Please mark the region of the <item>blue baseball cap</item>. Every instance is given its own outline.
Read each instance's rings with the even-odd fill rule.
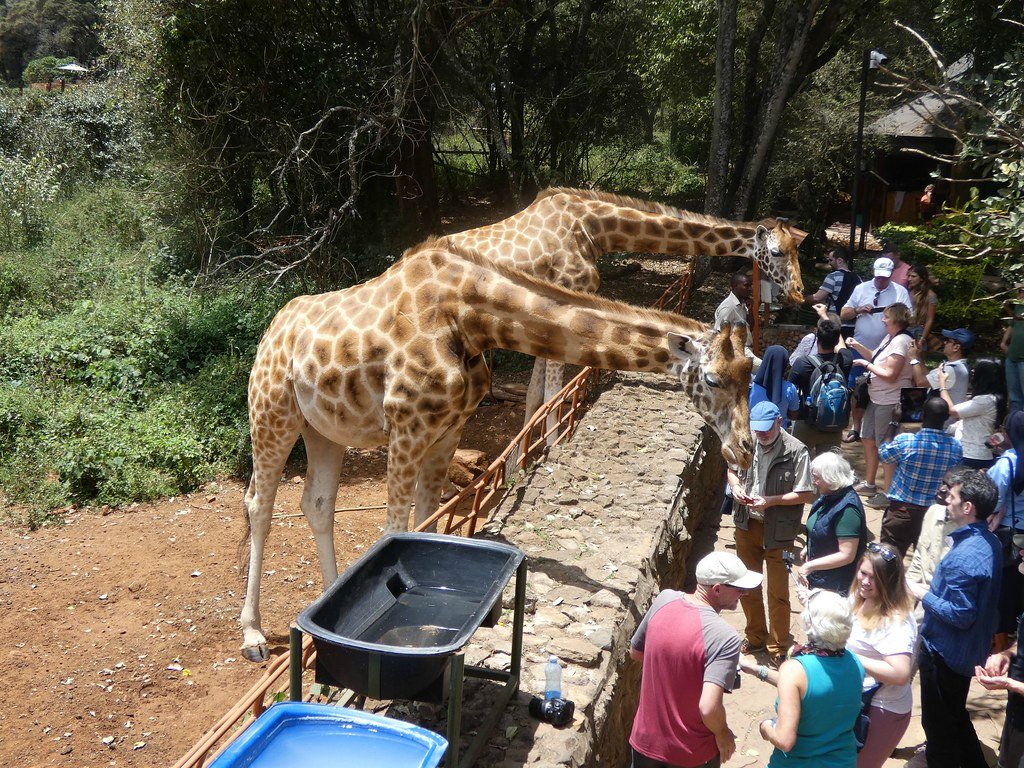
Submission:
[[[776,405],[769,401],[765,400],[757,403],[750,411],[750,426],[752,430],[760,432],[765,432],[771,429],[777,420],[781,418],[781,413]]]
[[[965,350],[969,350],[972,346],[975,340],[975,334],[966,328],[960,328],[952,330],[942,330],[941,333],[944,338],[952,340],[960,344]]]

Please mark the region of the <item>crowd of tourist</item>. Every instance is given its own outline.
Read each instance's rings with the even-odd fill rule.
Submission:
[[[934,330],[938,301],[927,268],[905,263],[895,245],[887,242],[863,283],[854,272],[849,252],[840,247],[828,253],[829,274],[805,302],[817,312],[817,325],[791,350],[774,344],[756,361],[749,402],[754,451],[749,469],[727,468],[726,510],[735,524],[735,555],[715,551],[697,564],[697,595],[666,591],[656,599],[632,641],[633,656],[642,660],[641,707],[631,740],[634,768],[715,767],[731,758],[736,740],[727,725],[722,694],[738,684],[737,668],[778,689],[775,710],[758,728],[772,750],[767,766],[880,768],[899,745],[912,719],[914,674],[918,676],[927,766],[977,768],[988,766],[966,706],[972,679],[989,690],[1009,692],[998,766],[1024,768],[1024,467],[1018,458],[1024,450],[1024,284],[1017,286],[1012,316],[1000,343],[1005,359],[974,358],[975,334],[967,328]],[[715,322],[749,323],[750,277],[737,272]],[[790,624],[795,598],[803,604],[804,642],[795,645]],[[738,637],[716,613],[742,606],[745,627]],[[842,450],[863,452],[864,475],[859,479]],[[865,505],[883,510],[880,531],[869,532]],[[924,355],[943,358],[929,371]]]

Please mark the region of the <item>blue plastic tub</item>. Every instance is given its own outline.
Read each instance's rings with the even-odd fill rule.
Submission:
[[[315,703],[283,702],[272,706],[240,735],[208,768],[365,768],[376,765],[391,768],[436,768],[444,757],[448,741],[439,735],[417,726],[370,713]]]

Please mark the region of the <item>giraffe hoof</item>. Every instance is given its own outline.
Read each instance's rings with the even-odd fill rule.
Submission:
[[[265,642],[255,646],[243,646],[241,650],[244,657],[249,661],[256,663],[260,663],[269,659],[269,649]]]

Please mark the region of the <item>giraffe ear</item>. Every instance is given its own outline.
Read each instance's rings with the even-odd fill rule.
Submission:
[[[700,353],[691,336],[668,332],[667,337],[670,351],[674,357],[680,360],[688,360],[695,357]]]
[[[756,247],[761,248],[767,247],[767,242],[769,231],[767,227],[762,224],[758,224],[755,230],[754,238]]]

